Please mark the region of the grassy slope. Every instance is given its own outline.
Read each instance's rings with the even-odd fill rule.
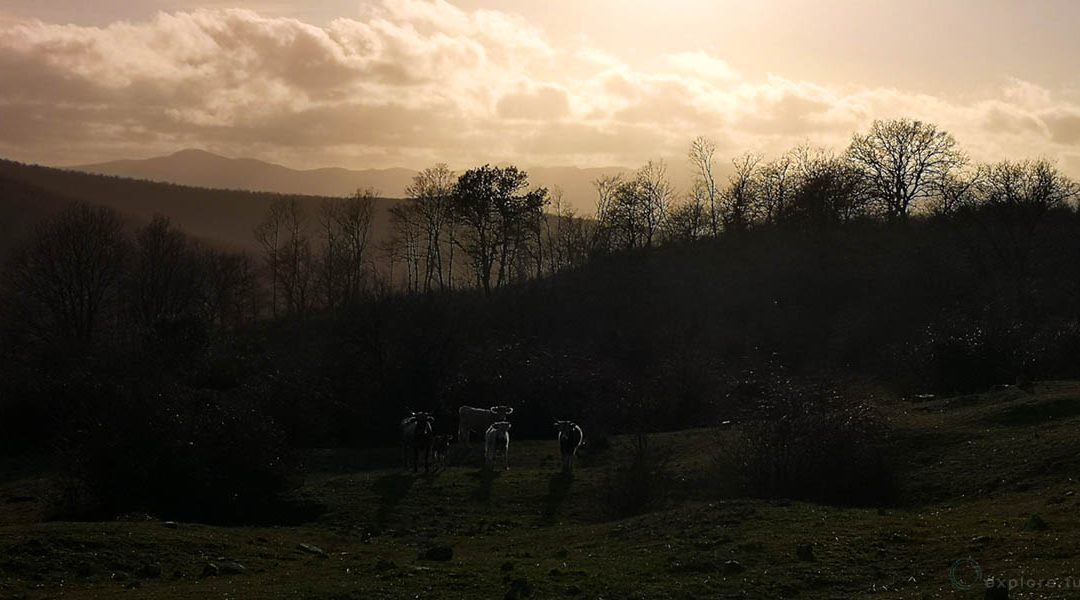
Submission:
[[[156,521],[95,523],[40,522],[41,467],[2,465],[0,480],[0,597],[53,598],[501,598],[515,579],[527,579],[535,598],[905,598],[982,597],[954,592],[946,576],[949,565],[959,557],[975,557],[988,577],[1080,577],[1080,497],[1073,494],[1080,471],[1080,383],[1043,383],[1031,395],[1011,389],[976,396],[890,405],[886,410],[897,432],[889,442],[905,483],[903,506],[886,510],[832,508],[799,503],[710,499],[701,484],[712,464],[713,448],[729,434],[698,430],[656,436],[652,445],[671,451],[673,476],[668,503],[645,515],[621,520],[605,518],[600,506],[606,474],[624,439],[610,451],[584,456],[573,481],[556,476],[557,450],[553,441],[515,441],[510,472],[482,473],[475,467],[476,451],[442,473],[412,477],[392,467],[394,452],[320,451],[309,456],[310,478],[297,495],[326,505],[328,510],[314,521],[299,527],[231,528],[184,524],[173,530]],[[206,562],[238,562],[246,568],[239,574],[201,577]],[[418,553],[435,543],[454,547],[453,561],[419,561]],[[1070,592],[1044,590],[1013,593],[1012,598],[1066,598]],[[1050,527],[1044,531],[1025,530],[1030,515],[1038,513]],[[814,561],[798,560],[796,546],[813,543]],[[328,553],[323,557],[300,548],[301,543],[317,545]]]

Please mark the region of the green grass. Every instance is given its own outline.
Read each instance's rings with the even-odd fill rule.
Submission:
[[[605,509],[605,484],[613,464],[631,442],[617,437],[608,451],[585,453],[573,478],[560,476],[555,440],[512,442],[510,471],[481,472],[478,449],[456,451],[452,465],[439,473],[412,475],[395,468],[396,451],[320,450],[307,455],[308,481],[295,495],[302,505],[319,504],[325,509],[300,527],[220,527],[183,523],[172,529],[153,519],[101,522],[43,522],[47,464],[5,464],[0,482],[0,598],[288,598],[335,599],[428,598],[499,599],[524,579],[535,598],[978,598],[983,594],[955,592],[946,573],[955,559],[974,557],[987,577],[1080,578],[1080,499],[1076,494],[1080,462],[1080,383],[1039,383],[1033,395],[1013,389],[921,403],[894,402],[882,408],[894,428],[887,447],[901,479],[902,495],[896,507],[853,509],[722,496],[733,488],[718,480],[717,448],[737,433],[697,430],[657,435],[649,443],[670,456],[670,476],[663,499],[646,514],[617,520]],[[455,556],[446,563],[417,558],[432,545],[451,545]],[[1044,589],[1012,592],[1012,598],[1068,598],[1076,592]],[[243,565],[241,573],[202,577],[207,563]],[[1049,529],[1024,529],[1032,514],[1039,514]],[[813,561],[801,560],[796,548],[809,543],[813,548]],[[325,556],[300,548],[300,544],[317,545]]]

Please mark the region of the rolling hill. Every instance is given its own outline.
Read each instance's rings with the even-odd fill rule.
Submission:
[[[85,173],[0,160],[0,258],[29,227],[74,201],[81,201],[113,208],[135,223],[146,222],[156,214],[165,215],[189,234],[219,247],[248,251],[258,250],[251,231],[263,217],[269,204],[282,195],[275,193],[212,189]],[[376,242],[388,231],[389,208],[396,200],[380,199],[377,205],[374,227]],[[289,194],[313,213],[326,196]]]
[[[324,196],[342,196],[363,188],[373,188],[387,197],[401,197],[417,171],[403,168],[354,170],[339,168],[300,170],[249,158],[228,158],[204,151],[188,149],[167,156],[138,160],[126,160],[70,167],[78,171],[199,187]],[[530,181],[535,185],[561,189],[566,200],[580,212],[591,212],[594,200],[593,182],[601,175],[630,172],[622,167],[589,168],[563,167],[529,167]]]

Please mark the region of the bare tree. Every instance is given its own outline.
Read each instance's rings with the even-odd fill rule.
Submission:
[[[150,327],[161,321],[191,316],[195,313],[200,292],[202,266],[197,246],[165,216],[156,215],[151,222],[136,232],[131,266],[125,278],[125,299],[137,323],[143,327]]]
[[[350,197],[340,200],[327,200],[320,206],[319,221],[322,234],[322,247],[318,262],[317,278],[325,306],[332,307],[355,302],[362,296],[367,274],[366,264],[377,192],[369,189],[358,190]]]
[[[855,134],[848,150],[849,157],[865,171],[871,196],[883,209],[887,218],[896,221],[905,221],[912,211],[917,200],[932,196],[940,187],[941,181],[953,169],[963,163],[964,159],[953,137],[932,124],[905,119],[884,121],[876,120],[866,134]]]
[[[269,277],[271,314],[275,319],[278,315],[279,299],[279,278],[281,271],[282,235],[285,219],[285,204],[283,200],[279,200],[270,204],[263,220],[253,229],[253,235],[263,250],[263,255],[264,266]]]
[[[79,351],[86,351],[101,338],[108,320],[118,315],[118,295],[130,249],[121,218],[111,209],[79,203],[73,205],[36,227],[31,237],[16,249],[4,272],[5,305],[9,322],[40,342],[53,343]]]
[[[553,191],[551,201],[552,213],[544,217],[545,233],[544,245],[547,249],[545,257],[548,264],[547,273],[554,274],[564,270],[579,267],[585,263],[592,250],[592,236],[595,229],[595,220],[579,217],[573,207],[564,201],[561,190],[557,188]]]
[[[696,172],[695,185],[701,200],[705,203],[707,210],[708,223],[711,236],[718,237],[721,229],[720,194],[714,175],[714,157],[716,148],[714,142],[702,135],[692,140],[689,153],[690,161]]]
[[[977,198],[977,194],[985,171],[981,168],[965,168],[961,167],[952,170],[938,181],[936,193],[931,199],[929,209],[931,214],[941,217],[951,216],[963,208],[973,206]]]
[[[797,187],[797,178],[793,155],[789,153],[766,163],[760,167],[758,174],[758,197],[760,218],[765,225],[775,225],[782,221],[785,215],[790,209],[794,194]]]
[[[597,193],[594,218],[596,223],[590,243],[590,253],[605,252],[612,250],[612,246],[616,232],[617,211],[616,202],[619,191],[623,186],[625,182],[621,174],[601,176],[592,183]]]
[[[1005,280],[1011,285],[1016,304],[1026,318],[1032,318],[1036,292],[1032,283],[1036,266],[1037,249],[1045,242],[1040,234],[1048,213],[1073,201],[1080,193],[1080,189],[1075,182],[1063,175],[1054,164],[1046,160],[1016,162],[1004,161],[983,168],[978,187],[978,202],[984,207],[981,223],[997,263],[995,271],[1006,274]]]
[[[423,261],[426,253],[422,247],[423,226],[420,213],[416,209],[416,205],[410,202],[395,204],[390,210],[392,234],[390,239],[387,243],[385,249],[391,264],[391,280],[393,267],[398,261],[402,262],[406,269],[405,278],[405,289],[410,293],[419,291],[422,283]]]
[[[601,178],[594,183],[599,194],[597,207],[599,227],[609,244],[614,247],[629,249],[650,247],[659,241],[660,233],[675,196],[674,188],[667,179],[666,166],[662,161],[651,161],[637,170],[632,178],[626,179],[619,176]]]
[[[825,149],[801,146],[792,153],[793,168],[797,178],[790,209],[783,214],[783,222],[793,224],[799,227],[820,231],[833,228],[864,214],[867,198],[864,172],[845,156],[838,156]]]
[[[268,208],[266,218],[254,229],[254,235],[264,250],[264,259],[270,279],[272,313],[277,316],[279,303],[284,301],[287,313],[302,313],[310,307],[311,299],[310,289],[314,262],[310,243],[309,216],[296,198],[282,198],[272,203]]]
[[[229,329],[235,329],[259,318],[259,287],[257,270],[249,256],[212,249],[205,249],[201,258],[204,279],[201,298],[202,310],[207,322],[214,326]]]
[[[415,224],[422,231],[424,260],[423,287],[424,292],[430,291],[436,281],[441,289],[447,289],[452,268],[444,254],[452,258],[452,245],[449,241],[453,234],[453,217],[451,197],[454,187],[456,176],[446,165],[440,163],[433,167],[425,169],[415,176],[412,183],[406,188],[409,210],[416,214],[406,219]]]
[[[644,230],[644,247],[651,247],[656,240],[675,198],[675,189],[668,179],[666,164],[662,160],[647,162],[645,166],[638,170],[636,178],[637,190],[642,196],[643,205],[642,222]]]
[[[664,226],[666,240],[683,243],[691,242],[707,235],[711,235],[712,230],[707,200],[700,187],[696,187],[684,202],[674,205],[670,210]]]
[[[755,216],[753,212],[757,203],[757,169],[762,159],[760,155],[747,153],[733,160],[734,171],[729,180],[729,184],[724,193],[724,201],[722,219],[725,233],[741,233],[747,231],[753,223]]]

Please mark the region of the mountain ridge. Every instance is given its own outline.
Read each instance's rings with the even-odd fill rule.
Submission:
[[[233,158],[200,149],[188,148],[167,155],[142,159],[128,159],[63,167],[70,170],[205,188],[322,196],[345,196],[358,189],[374,188],[383,197],[401,197],[418,171],[402,167],[370,169],[351,169],[343,167],[323,167],[311,169],[297,169],[259,159],[241,157]],[[532,167],[527,169],[532,185],[561,189],[564,199],[580,213],[592,212],[594,199],[593,181],[603,175],[632,172],[625,167]]]

